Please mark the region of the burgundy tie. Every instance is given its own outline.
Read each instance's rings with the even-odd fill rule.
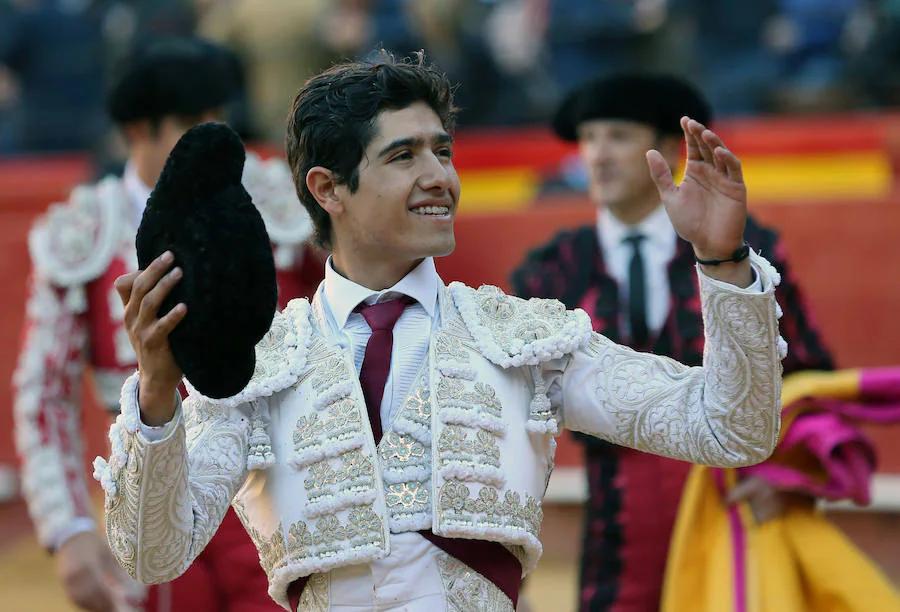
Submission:
[[[361,304],[354,310],[364,317],[372,332],[367,344],[359,377],[376,445],[382,437],[381,405],[385,387],[390,369],[393,340],[393,327],[408,304],[412,303],[413,299],[405,297],[370,305]]]

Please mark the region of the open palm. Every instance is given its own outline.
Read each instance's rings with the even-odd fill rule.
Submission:
[[[648,152],[647,157],[650,171],[675,230],[684,239],[692,243],[698,256],[704,259],[727,259],[742,244],[747,212],[747,196],[740,160],[728,150],[717,135],[695,120],[683,116],[681,123],[687,146],[687,161],[683,179],[679,185],[675,184],[668,166],[661,154],[654,150]]]

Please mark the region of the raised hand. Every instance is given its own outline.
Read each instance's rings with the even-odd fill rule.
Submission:
[[[167,337],[186,315],[187,309],[183,303],[177,305],[162,317],[158,317],[159,308],[165,298],[182,276],[180,268],[169,269],[174,260],[172,253],[166,252],[151,263],[146,270],[124,275],[116,280],[115,287],[125,307],[124,319],[126,328],[138,359],[140,378],[139,399],[143,421],[149,425],[161,425],[171,420],[175,410],[174,395],[183,374],[172,356]]]
[[[681,123],[687,146],[687,161],[682,182],[676,186],[666,161],[658,151],[652,150],[646,153],[650,171],[674,228],[682,238],[692,243],[696,256],[704,260],[716,260],[729,259],[737,248],[742,246],[747,214],[747,192],[740,160],[726,148],[719,136],[695,120],[682,116]],[[746,286],[752,278],[748,262],[743,264],[725,264],[733,267],[714,270],[713,277],[727,276],[727,280]],[[706,266],[707,272],[714,267]]]

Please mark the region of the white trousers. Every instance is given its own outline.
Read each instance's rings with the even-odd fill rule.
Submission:
[[[305,612],[484,612],[513,612],[512,603],[496,586],[476,572],[447,554],[417,533],[391,534],[391,554],[386,558],[367,565],[355,565],[312,576],[301,597],[299,609]]]

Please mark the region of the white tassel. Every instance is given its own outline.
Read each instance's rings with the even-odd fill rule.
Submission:
[[[247,463],[248,470],[265,469],[275,464],[275,458],[272,451],[271,440],[266,430],[269,420],[269,414],[268,403],[263,397],[254,402],[254,408],[251,417],[251,434],[249,440],[249,449]]]
[[[786,341],[785,341],[783,337],[779,336],[778,341],[778,352],[779,358],[783,360],[783,359],[787,357],[788,351],[788,345]]]
[[[65,299],[65,304],[69,311],[78,314],[86,312],[88,304],[84,288],[82,285],[77,285],[70,287],[66,292]]]
[[[534,390],[530,406],[530,419],[540,421],[544,421],[551,417],[551,405],[547,393],[547,388],[540,368],[536,366],[531,367],[534,386]]]
[[[294,264],[295,258],[295,254],[293,246],[283,245],[277,245],[274,251],[274,260],[276,268],[280,270],[289,270]]]

